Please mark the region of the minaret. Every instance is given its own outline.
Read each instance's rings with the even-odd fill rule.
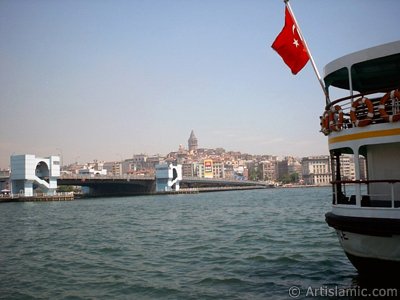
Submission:
[[[198,145],[198,141],[195,135],[193,130],[192,129],[190,136],[188,140],[188,148],[190,153],[195,152],[197,151]]]

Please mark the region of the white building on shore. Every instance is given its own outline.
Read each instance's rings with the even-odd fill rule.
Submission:
[[[312,156],[303,158],[302,163],[302,173],[304,184],[309,185],[329,185],[332,179],[330,156],[326,155],[327,156]]]

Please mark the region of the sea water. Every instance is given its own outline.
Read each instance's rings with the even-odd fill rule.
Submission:
[[[259,190],[206,193],[183,195],[167,195],[88,199],[69,202],[17,203],[0,203],[0,299],[280,299],[337,296],[326,292],[333,288],[346,290],[360,287],[359,276],[340,247],[334,230],[326,225],[324,215],[330,208],[331,188],[296,188],[286,189],[277,188]]]

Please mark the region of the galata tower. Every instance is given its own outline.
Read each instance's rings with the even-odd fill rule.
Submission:
[[[188,146],[189,152],[196,152],[198,148],[198,141],[195,135],[193,130],[192,129],[190,136],[188,140]]]

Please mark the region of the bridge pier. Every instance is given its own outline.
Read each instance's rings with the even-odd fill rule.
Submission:
[[[182,179],[182,165],[173,166],[172,164],[160,164],[156,166],[156,174],[155,178],[156,182],[156,192],[164,192],[179,191],[180,187],[180,182]]]
[[[60,158],[57,156],[52,156],[45,158],[37,157],[34,155],[25,154],[23,155],[15,155],[11,156],[11,178],[12,194],[21,194],[24,196],[30,197],[34,195],[34,189],[38,188],[47,195],[52,195],[56,194],[57,184],[57,179],[60,175]]]

